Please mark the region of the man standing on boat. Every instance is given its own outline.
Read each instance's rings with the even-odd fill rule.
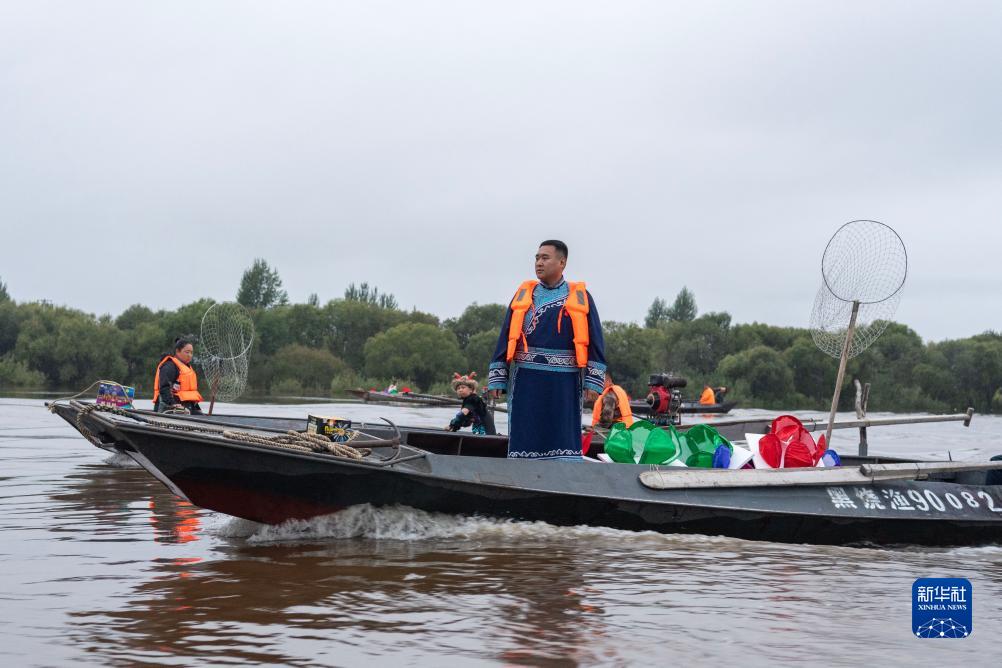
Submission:
[[[606,368],[601,323],[593,300],[583,282],[567,282],[563,276],[568,254],[567,244],[557,240],[547,240],[541,243],[535,257],[536,280],[526,281],[519,286],[507,310],[495,353],[489,369],[488,388],[495,397],[507,390],[509,413],[509,457],[532,459],[581,459],[582,394],[594,400],[605,387]]]

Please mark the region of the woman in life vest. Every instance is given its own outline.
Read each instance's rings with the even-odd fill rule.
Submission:
[[[174,341],[173,354],[167,352],[162,358],[157,368],[154,383],[154,411],[161,412],[180,407],[186,408],[192,414],[202,413],[199,403],[203,398],[198,391],[197,375],[190,365],[193,357],[193,342],[184,336]]]
[[[594,403],[591,427],[600,426],[609,427],[616,422],[622,422],[628,427],[632,425],[634,421],[631,408],[629,394],[621,387],[613,383],[611,375],[607,372],[605,389]]]

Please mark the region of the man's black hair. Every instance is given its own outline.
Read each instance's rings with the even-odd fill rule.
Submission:
[[[549,239],[551,240],[545,240],[539,244],[540,247],[545,246],[553,246],[557,251],[560,254],[566,259],[568,256],[568,249],[567,245],[563,242],[559,240]]]

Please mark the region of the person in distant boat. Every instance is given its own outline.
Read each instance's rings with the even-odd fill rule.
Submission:
[[[475,371],[462,376],[455,372],[452,384],[453,389],[462,401],[462,406],[447,428],[450,431],[458,431],[465,426],[472,426],[472,433],[493,435],[497,434],[493,418],[484,401],[477,393],[478,383],[475,379]]]
[[[202,413],[199,403],[203,399],[198,390],[197,374],[190,365],[193,357],[193,344],[190,338],[180,337],[174,341],[173,353],[165,353],[157,368],[154,383],[154,410],[160,412],[183,407],[193,414]]]
[[[623,388],[613,383],[611,375],[607,374],[606,381],[606,387],[594,404],[591,427],[597,426],[610,427],[617,422],[621,422],[628,427],[632,425],[634,421],[629,396]]]
[[[708,385],[705,385],[699,400],[699,405],[714,405],[722,402],[724,396],[728,390],[726,387],[718,387],[712,388]]]
[[[563,276],[568,256],[567,244],[558,240],[546,240],[541,243],[535,256],[536,280],[525,281],[517,289],[506,312],[494,356],[489,368],[488,389],[496,398],[507,390],[509,411],[509,436],[508,457],[528,459],[564,459],[581,461],[582,393],[595,400],[605,387],[606,367],[601,322],[593,299],[583,282],[567,282]]]
[[[390,394],[398,394],[398,388],[395,382],[396,381],[392,381],[385,391],[385,393]]]

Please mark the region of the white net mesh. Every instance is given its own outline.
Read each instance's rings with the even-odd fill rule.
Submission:
[[[835,359],[840,358],[851,316],[852,303],[837,299],[823,283],[817,292],[811,316],[810,327],[813,340],[818,348]],[[854,334],[847,354],[849,359],[853,358],[870,346],[884,331],[898,306],[902,292],[899,290],[890,298],[880,302],[860,304]]]
[[[888,299],[903,287],[907,272],[907,254],[902,240],[892,228],[876,221],[858,220],[844,224],[833,236],[825,250],[822,260],[822,273],[824,281],[833,296],[847,302],[858,301],[862,304],[875,303]]]
[[[254,327],[252,319],[244,307],[235,303],[220,303],[212,306],[207,310],[202,319],[200,340],[202,356],[200,361],[209,386],[214,392],[215,399],[221,401],[233,401],[241,395],[246,387],[249,364],[248,358],[254,335]]]
[[[836,359],[840,358],[847,334],[854,302],[859,302],[855,329],[847,351],[847,359],[855,357],[871,345],[887,327],[899,304],[907,272],[907,254],[902,240],[892,228],[876,221],[858,220],[843,225],[830,240],[822,259],[822,283],[815,298],[810,325],[813,340],[819,349]]]

